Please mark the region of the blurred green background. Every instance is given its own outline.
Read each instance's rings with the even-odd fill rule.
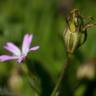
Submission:
[[[22,43],[22,41],[24,34],[28,33],[32,33],[34,35],[32,43],[32,46],[39,45],[40,45],[40,49],[38,51],[30,53],[28,56],[28,60],[21,65],[19,66],[23,66],[25,71],[30,71],[32,82],[34,87],[35,87],[39,90],[41,95],[38,95],[34,89],[35,88],[31,88],[26,79],[26,75],[22,74],[22,72],[18,72],[18,71],[15,66],[15,62],[8,62],[0,63],[0,96],[15,96],[14,93],[17,96],[50,96],[50,94],[59,76],[62,69],[63,64],[66,62],[66,50],[64,47],[63,34],[62,36],[65,27],[64,10],[65,3],[67,2],[66,0],[0,0],[0,54],[7,54],[7,50],[6,52],[3,48],[4,44],[9,41],[13,42],[20,47]],[[77,86],[79,81],[80,83],[78,87],[77,87],[75,91],[73,92],[74,96],[96,96],[96,83],[95,76],[96,58],[96,27],[94,27],[88,30],[88,37],[86,43],[81,47],[79,49],[74,56],[74,59],[72,64],[70,67],[68,75],[69,77],[69,81],[68,81],[71,88],[72,89],[74,88],[77,83]],[[94,0],[68,0],[67,6],[66,8],[72,9],[73,8],[79,8],[82,15],[86,18],[90,16],[92,16],[96,18],[96,1]],[[78,69],[83,63],[87,66],[91,64],[91,68],[90,65],[87,70],[83,65],[81,72],[77,73]],[[84,63],[88,58],[88,64]],[[83,69],[84,68],[85,68],[84,73],[81,73]],[[79,73],[80,77],[78,80],[78,75]],[[96,22],[96,19],[93,20]],[[68,95],[63,95],[66,96],[70,96]],[[92,73],[91,75],[89,74]]]

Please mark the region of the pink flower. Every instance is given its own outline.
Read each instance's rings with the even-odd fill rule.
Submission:
[[[37,46],[30,48],[30,47],[32,40],[33,35],[27,34],[24,36],[22,47],[21,51],[15,44],[14,44],[10,42],[6,43],[7,44],[3,47],[7,50],[10,51],[13,55],[12,56],[6,55],[1,55],[0,58],[0,62],[8,61],[11,60],[15,60],[15,58],[17,62],[20,63],[24,60],[30,51],[35,51],[39,49],[39,46]]]

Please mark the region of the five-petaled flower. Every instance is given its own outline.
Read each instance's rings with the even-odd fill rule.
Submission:
[[[33,35],[31,34],[26,34],[24,37],[21,51],[15,44],[14,44],[10,42],[7,42],[5,46],[3,47],[8,51],[10,51],[13,55],[12,56],[8,55],[1,55],[0,58],[0,62],[8,61],[11,60],[15,60],[15,58],[17,62],[20,63],[24,60],[30,51],[35,51],[39,49],[39,46],[35,46],[31,48],[30,47],[32,40]]]

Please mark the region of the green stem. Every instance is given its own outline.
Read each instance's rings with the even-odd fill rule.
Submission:
[[[57,96],[56,93],[57,95],[59,91],[57,90],[59,89],[61,84],[62,84],[62,82],[67,74],[66,74],[68,70],[69,66],[71,62],[71,56],[70,54],[67,58],[67,60],[65,64],[64,63],[64,67],[59,78],[53,91],[51,95],[52,96]]]
[[[30,77],[30,73],[24,70],[23,71],[22,65],[18,65],[20,66],[17,66],[17,69],[19,67],[23,73],[26,77],[26,79],[31,88],[40,96],[40,91],[35,87],[33,83],[34,82],[36,78],[35,78],[33,74],[33,82],[32,80]]]
[[[32,82],[35,82],[33,81],[32,80],[29,75],[30,74],[27,74],[25,73],[27,80],[31,88],[39,95],[40,95],[40,91],[36,88],[34,86]]]

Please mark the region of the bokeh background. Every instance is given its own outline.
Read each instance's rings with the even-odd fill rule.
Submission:
[[[80,11],[86,20],[86,22],[88,17],[93,16],[94,18],[95,19],[91,22],[96,22],[96,1],[94,0],[40,0],[0,0],[0,54],[9,54],[8,52],[4,50],[3,46],[4,46],[6,42],[10,41],[13,42],[20,47],[21,46],[24,34],[29,33],[33,34],[34,35],[32,43],[32,46],[39,45],[40,45],[40,49],[38,51],[30,53],[27,60],[22,64],[19,66],[23,66],[23,70],[27,72],[29,74],[30,72],[30,81],[32,84],[36,89],[32,88],[28,82],[28,79],[25,79],[29,77],[24,74],[18,68],[18,64],[16,65],[15,61],[0,63],[0,96],[50,96],[55,84],[58,79],[64,63],[66,62],[66,50],[64,46],[63,36],[63,32],[65,27],[65,21],[64,16],[66,15],[67,11],[71,9],[76,8],[80,9]],[[72,96],[96,96],[96,78],[95,74],[96,60],[96,27],[94,27],[88,30],[88,37],[86,43],[81,47],[76,52],[73,58],[73,62],[70,66],[70,67],[68,74],[68,82],[71,90],[75,89]],[[64,95],[64,96],[68,96],[69,90],[67,90]],[[39,94],[41,94],[42,95],[38,95],[36,90],[39,90]]]

